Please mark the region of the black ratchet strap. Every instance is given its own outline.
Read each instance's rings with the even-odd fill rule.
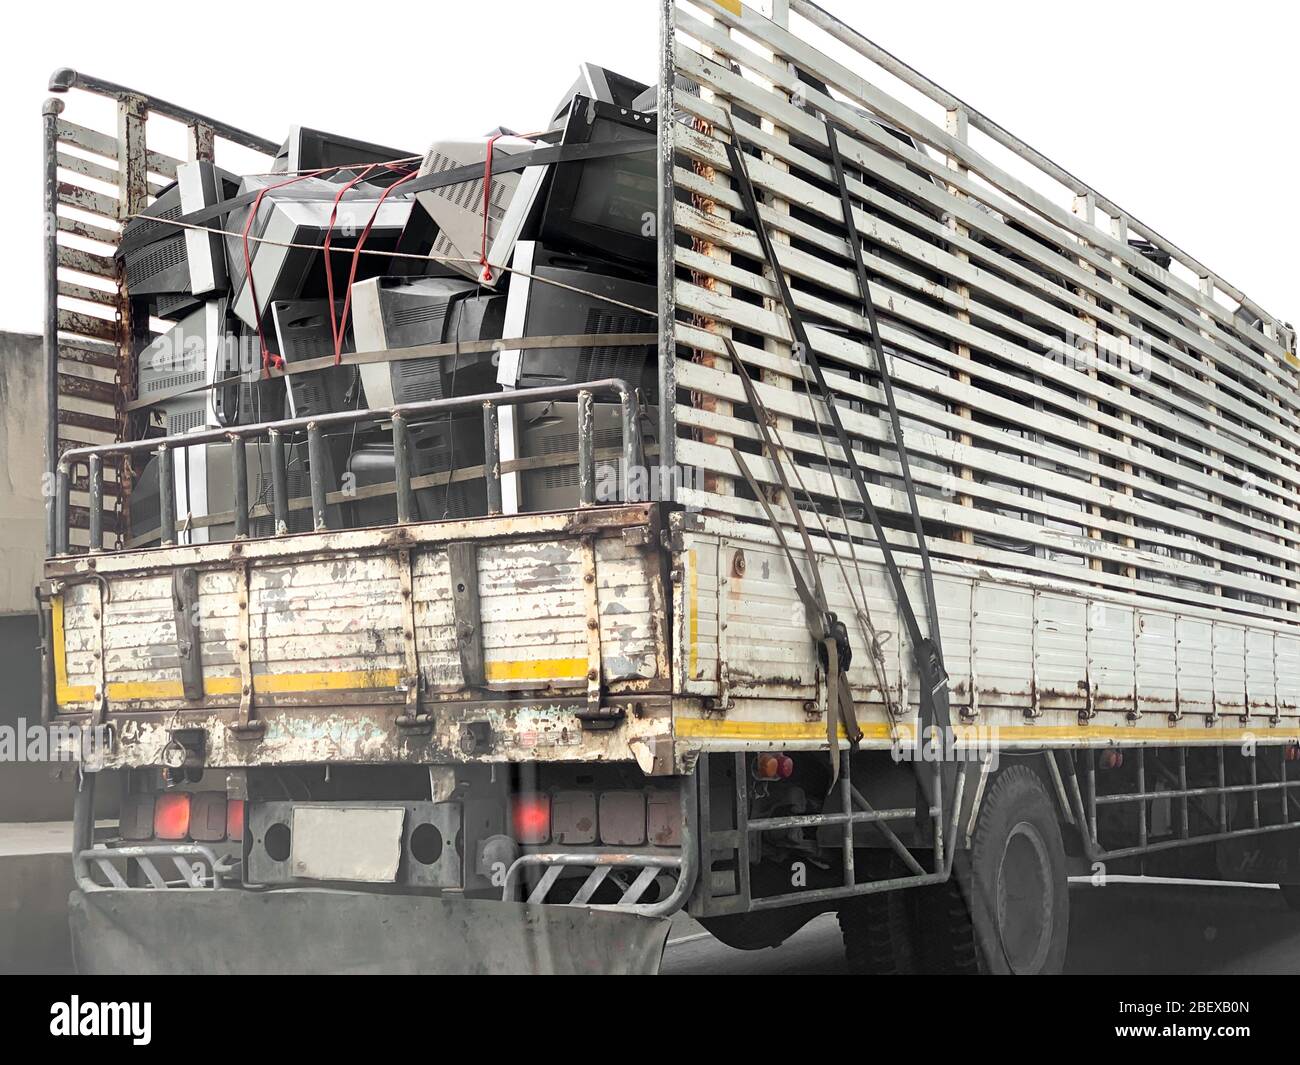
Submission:
[[[749,405],[754,410],[762,444],[772,464],[799,531],[815,587],[809,589],[786,542],[783,530],[740,452],[732,447],[732,455],[754,495],[758,498],[790,566],[797,593],[805,609],[808,627],[820,662],[827,677],[828,707],[826,726],[830,750],[833,786],[838,778],[838,734],[841,723],[851,747],[856,750],[862,738],[847,673],[852,661],[852,650],[846,626],[830,608],[810,536],[782,464],[780,450],[770,436],[771,416],[758,395],[748,371],[730,339],[724,336],[723,341],[741,378]]]
[[[858,263],[858,278],[872,336],[873,347],[890,411],[896,447],[902,460],[904,479],[925,574],[931,634],[923,633],[913,608],[909,593],[843,424],[834,398],[793,298],[762,216],[748,170],[741,140],[731,129],[731,143],[724,145],[738,192],[752,222],[790,324],[799,355],[809,368],[827,409],[830,421],[877,541],[912,650],[921,684],[920,699],[922,727],[937,726],[946,734],[950,724],[948,680],[940,648],[929,561],[903,441],[892,399],[892,392],[857,236],[847,198],[842,163],[837,170],[850,244]],[[839,160],[832,130],[828,130],[832,144],[832,160]]]

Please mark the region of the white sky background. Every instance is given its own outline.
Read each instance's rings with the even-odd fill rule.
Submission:
[[[127,18],[112,16],[112,4],[61,0],[45,5],[8,7],[5,63],[0,68],[0,198],[8,224],[0,257],[0,329],[39,331],[41,320],[41,105],[51,70],[71,65],[278,140],[296,122],[421,152],[435,136],[480,134],[499,124],[526,131],[540,126],[584,59],[651,81],[656,67],[656,0],[488,0],[410,4],[121,4]],[[1293,193],[1298,169],[1295,117],[1300,111],[1295,55],[1298,17],[1278,3],[1062,3],[950,0],[892,4],[822,0],[822,5],[1082,178],[1286,320],[1300,320],[1300,226]],[[90,118],[85,101],[68,118]],[[183,155],[181,142],[155,146]]]

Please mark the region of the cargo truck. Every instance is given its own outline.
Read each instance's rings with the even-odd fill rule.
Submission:
[[[1300,612],[1300,421],[1294,329],[1136,217],[809,0],[662,0],[657,87],[590,66],[538,130],[404,151],[297,129],[283,145],[79,71],[57,71],[44,112],[50,550],[41,587],[47,721],[82,728],[70,922],[83,971],[655,971],[672,915],[685,911],[721,941],[747,950],[777,945],[817,914],[836,912],[854,971],[1055,972],[1064,965],[1070,878],[1140,872],[1274,883],[1300,901]],[[113,101],[115,134],[75,117],[91,95]],[[157,147],[167,128],[187,140],[187,159]],[[437,120],[421,108],[410,132],[428,144]],[[196,364],[176,361],[177,337],[198,338]],[[122,812],[114,824],[95,817],[107,793]]]

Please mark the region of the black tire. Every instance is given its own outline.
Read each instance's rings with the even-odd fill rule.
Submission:
[[[918,935],[924,972],[1050,974],[1063,971],[1068,938],[1069,906],[1066,858],[1055,805],[1041,780],[1029,767],[1017,765],[1001,771],[990,786],[982,803],[970,854],[948,883],[921,890],[918,896]]]
[[[916,892],[916,937],[919,969],[922,973],[951,975],[974,974],[981,971],[977,955],[974,933],[965,895],[955,877],[946,883],[919,888]]]
[[[865,895],[851,900],[839,910],[838,919],[845,948],[846,960],[850,973],[866,975],[903,975],[916,973],[915,954],[909,910],[904,891],[894,891]]]

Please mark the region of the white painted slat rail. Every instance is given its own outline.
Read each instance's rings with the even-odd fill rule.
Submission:
[[[752,410],[721,338],[728,335],[751,372],[812,497],[801,508],[835,514],[834,494],[856,499],[825,411],[791,346],[793,333],[730,171],[725,144],[733,135],[743,144],[762,213],[814,347],[829,370],[844,423],[900,548],[909,546],[897,453],[880,392],[827,141],[826,118],[832,119],[914,471],[931,551],[941,556],[1293,623],[1300,617],[1300,396],[1294,332],[1198,261],[984,116],[806,0],[782,5],[780,24],[733,0],[676,0],[673,13],[677,120],[674,125],[678,462],[701,471],[682,501],[718,513],[762,521],[728,450],[731,443],[756,456],[751,465],[761,485],[777,484],[771,464],[761,461]],[[913,91],[908,105],[885,90],[900,80]]]

